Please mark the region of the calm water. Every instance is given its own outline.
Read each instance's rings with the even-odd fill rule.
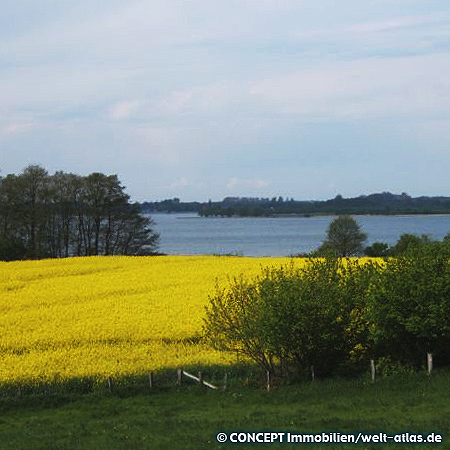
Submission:
[[[328,224],[335,218],[331,216],[305,218],[299,217],[265,218],[203,218],[193,214],[166,214],[159,213],[151,215],[156,223],[156,230],[161,234],[160,251],[169,254],[180,254],[193,255],[234,252],[245,256],[285,256],[293,254],[310,252],[318,247],[324,239]],[[415,215],[411,216],[354,216],[364,232],[368,235],[367,246],[376,241],[386,242],[392,246],[403,233],[426,234],[435,239],[442,239],[450,230],[450,215]]]

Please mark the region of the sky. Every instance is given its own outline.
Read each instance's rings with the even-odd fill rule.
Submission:
[[[274,197],[281,196],[302,200],[327,199],[339,195],[350,197],[385,191],[413,195],[450,195],[450,3],[446,0],[116,0],[3,0],[0,22],[0,174],[19,173],[30,164],[40,164],[52,173],[58,170],[86,175],[93,172],[117,174],[134,201],[153,201],[176,197],[184,201],[220,200],[228,196]]]

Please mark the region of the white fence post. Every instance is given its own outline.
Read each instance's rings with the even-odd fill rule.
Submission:
[[[427,352],[427,361],[428,375],[431,376],[431,373],[433,369],[433,358],[432,353]]]
[[[371,372],[371,378],[372,382],[375,382],[376,376],[376,370],[374,358],[370,360]]]

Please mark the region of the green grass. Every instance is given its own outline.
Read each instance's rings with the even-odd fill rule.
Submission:
[[[330,379],[279,387],[269,392],[255,386],[243,385],[246,377],[241,373],[231,377],[228,392],[204,390],[191,384],[180,387],[173,386],[175,380],[160,379],[165,384],[151,390],[144,385],[118,386],[113,394],[102,388],[86,394],[66,393],[61,392],[4,397],[0,399],[0,450],[36,450],[105,449],[109,450],[158,449],[185,450],[247,448],[295,448],[303,445],[273,444],[247,445],[218,444],[215,439],[217,432],[273,430],[300,432],[338,431],[356,433],[360,431],[398,433],[406,431],[420,433],[436,432],[444,435],[444,444],[431,448],[450,448],[450,371],[436,371],[430,379],[424,374],[415,374],[380,380],[373,384],[365,380],[346,380]],[[356,448],[366,449],[405,448],[405,445],[329,445],[305,447],[333,449]],[[428,449],[427,445],[410,445],[406,448]],[[219,380],[219,373],[210,373],[208,379]]]

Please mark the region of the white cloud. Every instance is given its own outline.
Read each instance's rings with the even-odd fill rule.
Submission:
[[[310,37],[333,36],[339,39],[350,35],[354,38],[357,33],[361,39],[363,34],[373,33],[377,33],[389,31],[400,31],[405,29],[414,27],[419,34],[422,32],[417,29],[422,26],[428,29],[436,29],[437,26],[450,22],[450,13],[436,13],[416,15],[393,16],[375,21],[363,21],[326,28],[311,28],[304,30],[295,30],[291,33],[291,37],[300,39]]]
[[[42,0],[37,7],[32,1],[5,3],[0,21],[0,158],[4,167],[22,167],[35,158],[52,167],[78,171],[127,170],[128,185],[152,186],[159,195],[178,189],[204,195],[195,180],[205,180],[205,174],[212,174],[205,190],[211,195],[265,191],[269,178],[276,194],[283,185],[295,195],[295,186],[303,190],[298,167],[311,171],[310,164],[338,170],[333,154],[340,152],[364,174],[378,151],[404,158],[414,152],[410,146],[444,154],[448,146],[447,119],[450,112],[450,31],[450,12],[447,0],[372,0],[362,3],[358,0],[216,0],[79,0],[63,6],[53,0]],[[361,157],[355,134],[367,150]],[[328,181],[329,176],[311,176]]]
[[[245,95],[245,91],[239,83],[223,82],[209,84],[202,86],[198,86],[188,89],[174,91],[158,102],[155,110],[160,113],[169,115],[173,115],[187,113],[217,113],[228,107],[239,100],[240,96]]]
[[[35,126],[33,122],[13,122],[0,128],[0,134],[3,135],[15,135],[19,134],[33,130],[34,126]]]
[[[172,189],[176,189],[186,187],[190,185],[190,183],[186,177],[180,177],[179,179],[169,184],[169,188]]]
[[[342,29],[341,32],[369,33],[386,31],[412,27],[420,25],[434,24],[442,22],[443,18],[442,15],[427,15],[425,16],[399,17],[373,22],[366,22],[352,25],[347,28]]]
[[[398,115],[405,116],[444,113],[450,112],[450,80],[443,75],[450,72],[450,54],[438,54],[437,55],[387,59],[375,59],[325,64],[316,68],[295,72],[288,75],[259,81],[254,83],[250,90],[250,94],[260,101],[265,108],[284,114],[297,114],[311,118],[356,118],[362,118]]]
[[[192,101],[194,93],[193,90],[186,90],[184,91],[175,91],[171,92],[168,96],[159,101],[159,108],[163,113],[168,114],[177,114],[182,112],[187,109],[190,105]]]
[[[377,20],[361,20],[331,21],[332,25],[327,27],[318,27],[315,23],[291,28],[287,32],[291,40],[299,45],[304,45],[313,56],[315,51],[323,58],[326,54],[326,49],[332,49],[331,55],[335,53],[346,59],[352,55],[358,56],[366,54],[375,54],[379,57],[415,53],[432,52],[446,45],[449,37],[450,15],[448,11],[440,11],[426,14],[388,15]]]
[[[119,120],[128,119],[137,112],[141,102],[136,100],[131,101],[125,101],[116,103],[111,109],[110,114],[113,119]]]
[[[246,189],[255,189],[267,187],[269,183],[268,181],[260,179],[242,179],[233,177],[228,179],[226,185],[227,190]]]
[[[187,126],[180,126],[167,124],[158,126],[149,124],[139,125],[130,124],[125,128],[120,128],[115,132],[124,142],[120,145],[125,148],[129,159],[137,164],[140,162],[147,162],[151,164],[157,164],[169,173],[177,166],[185,170],[189,170],[204,157],[207,150],[204,145],[199,144],[201,142],[202,134],[201,130]]]
[[[166,186],[165,187],[170,191],[175,193],[180,194],[186,190],[201,190],[203,183],[197,181],[193,179],[188,178],[184,176],[182,176],[177,179],[173,181]]]

